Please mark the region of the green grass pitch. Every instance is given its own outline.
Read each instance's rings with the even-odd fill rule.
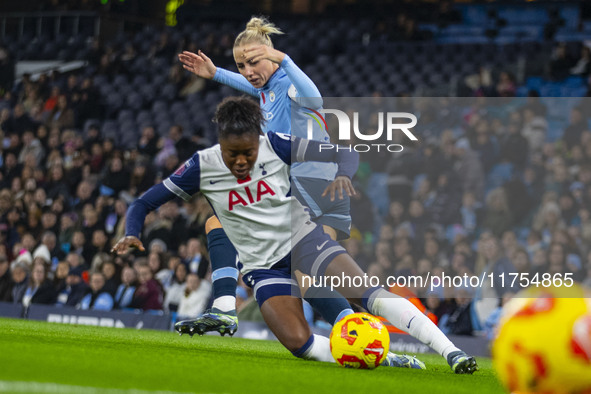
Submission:
[[[493,373],[490,359],[479,358],[480,371],[471,376],[453,374],[443,359],[435,355],[420,355],[427,364],[427,371],[381,367],[375,370],[357,370],[341,368],[334,364],[306,361],[295,358],[277,342],[252,340],[216,336],[192,337],[168,332],[66,325],[22,320],[0,319],[0,392],[111,393],[145,393],[149,392],[186,393],[299,393],[398,393],[402,394],[421,393],[503,393],[503,389]]]

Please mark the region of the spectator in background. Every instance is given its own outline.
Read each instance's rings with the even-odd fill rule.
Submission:
[[[521,117],[519,112],[514,112],[511,116],[507,129],[507,133],[500,138],[500,153],[501,159],[507,161],[520,171],[523,171],[528,161],[528,141],[522,134]]]
[[[181,260],[179,256],[174,255],[168,258],[167,267],[162,269],[155,275],[156,279],[160,282],[164,289],[167,294],[170,287],[173,284],[175,272],[178,265],[181,264]]]
[[[83,180],[76,188],[76,195],[73,200],[72,208],[78,213],[82,213],[82,209],[85,205],[93,203],[94,184],[87,180]]]
[[[504,189],[498,188],[489,192],[486,199],[486,212],[483,221],[483,227],[491,231],[496,237],[500,237],[503,233],[511,228],[513,224],[513,220]]]
[[[34,157],[35,167],[39,166],[45,155],[44,149],[41,144],[39,140],[35,138],[35,135],[32,130],[25,130],[22,137],[22,147],[18,159],[19,163],[24,163],[26,156],[30,154]]]
[[[151,270],[154,277],[156,277],[156,274],[160,272],[161,270],[165,268],[165,262],[164,264],[165,256],[163,252],[154,251],[150,251],[148,255],[148,264]]]
[[[510,73],[506,71],[502,71],[499,75],[499,79],[496,85],[496,92],[499,97],[514,97],[516,92],[516,87],[515,80],[514,76]]]
[[[186,225],[184,219],[180,213],[179,207],[177,201],[169,201],[161,206],[157,213],[157,218],[146,233],[146,239],[149,244],[156,239],[162,240],[165,246],[173,250],[178,250],[179,245],[184,239],[184,229]]]
[[[177,311],[179,307],[181,301],[184,296],[186,286],[186,282],[188,271],[186,265],[180,262],[175,268],[171,283],[167,290],[164,305],[165,310],[173,312]]]
[[[152,157],[156,156],[159,150],[158,145],[158,138],[155,131],[153,126],[149,125],[143,127],[140,139],[138,143],[138,152],[145,156]]]
[[[469,192],[464,192],[462,200],[462,205],[460,209],[461,219],[461,223],[464,230],[469,234],[473,234],[477,228],[478,225],[480,224],[482,212],[482,205],[475,197],[473,193]]]
[[[10,267],[8,259],[5,255],[0,255],[0,302],[12,302],[12,286],[13,284],[9,268]]]
[[[11,90],[14,80],[14,60],[13,60],[9,50],[3,44],[0,48],[0,95],[2,95],[6,92]]]
[[[81,128],[84,126],[84,121],[90,119],[97,119],[102,115],[101,106],[97,105],[100,101],[100,96],[93,84],[92,78],[84,78],[81,84],[79,92],[79,98],[76,110],[78,122],[76,127]]]
[[[527,252],[524,248],[520,247],[512,254],[511,261],[515,268],[517,273],[523,273],[526,275],[533,274],[532,272],[530,260],[529,256]]]
[[[121,157],[117,155],[111,159],[108,165],[108,169],[104,173],[102,177],[102,184],[101,189],[108,188],[105,192],[112,196],[118,196],[120,192],[127,189],[129,185],[129,180],[130,174],[124,167],[123,162]]]
[[[560,208],[556,202],[549,199],[541,205],[533,221],[533,229],[541,233],[543,243],[550,244],[551,236],[555,231],[566,227],[566,226],[561,216]]]
[[[507,291],[515,291],[519,290],[518,286],[512,286],[506,282],[502,286],[500,275],[509,273],[510,272],[516,272],[515,268],[513,265],[501,251],[498,240],[493,236],[489,236],[483,242],[482,251],[486,266],[483,271],[477,271],[476,274],[481,274],[482,272],[493,273],[493,288],[496,294],[501,298]]]
[[[143,158],[137,159],[131,173],[129,181],[129,194],[134,197],[137,197],[150,188],[154,183],[155,175],[152,170],[149,161]]]
[[[192,140],[188,138],[183,135],[183,130],[182,126],[178,125],[173,125],[169,130],[167,139],[173,144],[177,154],[179,162],[184,162],[188,159],[194,154],[197,149],[197,147]]]
[[[90,151],[93,144],[103,144],[103,138],[98,125],[93,122],[88,128],[84,141],[83,147],[86,152]]]
[[[66,288],[67,284],[67,278],[69,271],[69,264],[65,261],[59,261],[56,266],[53,281],[53,285],[55,290],[58,295]]]
[[[77,306],[88,291],[88,287],[82,278],[84,270],[81,266],[77,266],[77,267],[69,269],[66,279],[66,286],[58,293],[56,305],[61,306],[68,306],[73,307]]]
[[[470,143],[467,138],[460,138],[455,144],[454,152],[456,159],[454,166],[455,173],[460,181],[463,194],[464,193],[471,193],[477,200],[481,200],[484,194],[484,189],[485,179],[483,169],[477,153],[471,148]]]
[[[12,115],[2,126],[2,130],[9,133],[14,133],[18,136],[22,136],[26,130],[32,130],[36,129],[36,126],[26,111],[22,103],[17,103],[14,107]]]
[[[102,273],[105,280],[104,291],[108,292],[112,296],[114,296],[117,290],[120,283],[119,280],[120,275],[117,269],[117,266],[113,260],[109,259],[103,261],[100,267],[100,272]]]
[[[187,246],[187,257],[188,257],[186,262],[189,272],[197,274],[202,280],[206,275],[209,268],[209,262],[207,258],[203,255],[203,246],[200,240],[196,238],[188,239]]]
[[[146,310],[161,310],[164,297],[162,288],[159,282],[154,279],[152,271],[144,258],[139,261],[136,261],[136,268],[139,280],[139,284],[134,294],[130,307]]]
[[[442,331],[447,335],[457,335],[470,336],[474,335],[474,330],[481,329],[478,323],[478,319],[472,307],[472,301],[474,297],[473,293],[474,289],[470,287],[459,287],[454,289],[455,308],[448,313],[442,316],[438,324]]]
[[[587,121],[583,114],[583,109],[575,107],[571,110],[570,115],[570,123],[564,131],[562,138],[566,146],[569,151],[576,145],[580,144],[582,135],[584,131],[588,129]]]
[[[512,292],[507,292],[500,301],[500,305],[487,317],[484,323],[484,329],[486,334],[486,338],[492,341],[498,335],[497,331],[500,320],[502,313],[503,306],[507,304],[516,294]]]
[[[132,267],[124,266],[121,272],[121,283],[118,287],[114,299],[116,308],[121,309],[127,308],[131,305],[133,298],[137,285],[137,275],[135,270]]]
[[[206,307],[210,297],[212,288],[211,283],[204,279],[200,279],[196,273],[189,273],[187,276],[186,286],[183,297],[180,302],[178,310],[178,314],[179,318],[194,318],[203,313]]]
[[[109,311],[113,309],[114,303],[113,298],[109,292],[104,289],[105,283],[105,276],[100,272],[93,272],[90,276],[90,292],[83,297],[79,304],[79,309],[86,310]]]
[[[55,164],[49,168],[49,178],[45,189],[46,189],[48,198],[53,200],[59,196],[63,196],[64,198],[69,199],[70,197],[69,189],[65,180],[63,167],[59,164]]]
[[[30,84],[25,87],[25,95],[22,100],[23,106],[28,115],[32,110],[35,106],[43,104],[43,100],[40,98],[39,87],[37,84]]]
[[[54,85],[51,90],[50,96],[46,99],[43,106],[43,110],[45,114],[46,117],[48,117],[57,105],[58,99],[61,93],[60,91],[60,87],[58,85]]]
[[[108,238],[105,233],[100,224],[97,224],[96,229],[92,232],[91,243],[91,252],[93,256],[100,254],[108,254],[110,250],[110,246],[108,243]]]
[[[200,195],[194,197],[190,200],[184,203],[184,209],[186,213],[187,237],[190,238],[199,238],[205,236],[205,224],[208,218],[213,215],[213,211],[207,199]]]
[[[70,265],[70,267],[76,267],[79,265],[84,265],[84,270],[88,269],[88,264],[87,266],[86,261],[91,261],[92,257],[90,250],[89,245],[87,246],[86,242],[86,238],[82,231],[75,231],[72,235],[72,240],[70,248],[70,252],[66,257],[66,259]]]
[[[66,96],[62,94],[58,98],[57,104],[53,110],[50,114],[48,118],[48,126],[50,127],[67,128],[71,128],[75,126],[75,115],[73,109],[68,106],[68,100]]]
[[[568,53],[567,48],[565,43],[559,43],[554,49],[548,66],[549,74],[550,78],[554,80],[562,80],[566,78],[569,74],[574,62],[570,55]]]
[[[25,308],[32,304],[54,304],[56,301],[57,294],[52,284],[48,279],[47,268],[44,262],[37,260],[33,265],[30,279],[22,298],[22,303]]]
[[[27,263],[17,260],[11,264],[11,276],[13,284],[11,293],[12,297],[12,301],[15,303],[21,303],[28,285],[28,277],[29,269]]]
[[[588,46],[584,44],[581,48],[580,57],[574,65],[570,70],[570,74],[584,77],[589,75],[591,71],[591,50]]]

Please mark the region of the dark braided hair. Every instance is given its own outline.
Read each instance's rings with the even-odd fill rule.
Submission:
[[[265,121],[259,104],[246,96],[239,97],[226,97],[217,107],[213,120],[218,126],[219,139],[223,139],[233,135],[241,135],[251,133],[258,135],[262,134],[261,126]]]

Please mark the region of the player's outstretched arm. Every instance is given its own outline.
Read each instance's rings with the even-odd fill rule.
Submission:
[[[170,191],[161,183],[152,187],[139,198],[132,203],[128,209],[126,216],[126,236],[120,239],[111,250],[112,253],[123,254],[127,252],[132,248],[136,248],[143,252],[145,249],[139,238],[147,214],[165,203],[175,197],[175,194]]]
[[[213,63],[210,58],[205,55],[200,49],[197,54],[188,51],[184,51],[177,56],[183,65],[183,68],[203,78],[208,79],[213,79],[216,73],[217,68]]]
[[[323,106],[323,100],[319,90],[312,80],[303,72],[289,56],[285,54],[285,57],[281,63],[281,67],[286,73],[295,88],[295,92],[290,89],[288,93],[291,99],[298,103],[301,106],[317,109]]]
[[[179,60],[183,64],[183,68],[201,77],[212,80],[231,87],[242,92],[258,98],[258,92],[241,74],[232,72],[224,69],[220,67],[216,67],[210,58],[205,55],[200,49],[197,54],[188,51],[184,51],[178,55]]]

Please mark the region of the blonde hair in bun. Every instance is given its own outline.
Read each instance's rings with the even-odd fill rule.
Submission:
[[[266,45],[272,48],[273,44],[270,38],[270,35],[275,34],[285,34],[265,17],[252,17],[248,22],[244,31],[241,32],[235,39],[234,47],[237,47],[246,44],[256,43]]]

